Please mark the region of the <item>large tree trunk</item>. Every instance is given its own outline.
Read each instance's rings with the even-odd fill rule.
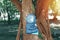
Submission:
[[[18,33],[17,34],[16,40],[20,40],[20,29],[22,25],[21,24],[21,21],[23,21],[23,40],[39,40],[38,36],[37,35],[27,34],[25,32],[26,31],[26,20],[25,19],[27,14],[28,15],[29,13],[33,13],[34,10],[32,10],[32,0],[22,0],[22,7],[21,7],[21,3],[16,0],[11,0],[16,6],[18,9],[22,13],[20,18],[20,24],[19,24]],[[23,16],[23,20],[22,20],[22,16]],[[23,12],[23,13],[22,12]]]
[[[47,15],[48,7],[49,2],[48,1],[50,0],[37,0],[37,6],[36,10],[37,22],[38,28],[39,30],[42,34],[45,39],[43,40],[52,40],[50,30],[48,19]],[[22,6],[21,8],[21,4],[16,0],[11,1],[14,2],[16,6],[18,9],[22,14],[21,16],[23,16],[23,21],[22,19],[23,23],[23,30],[24,28],[23,33],[23,40],[39,40],[38,36],[37,35],[27,34],[25,33],[26,29],[26,20],[25,19],[28,14],[33,12],[32,7],[32,0],[22,0]],[[16,40],[20,40],[20,29],[21,27],[19,25],[19,29]],[[22,9],[22,12],[21,10]],[[21,25],[21,24],[20,23],[20,25]],[[46,27],[47,27],[47,28],[46,29]]]
[[[44,38],[44,40],[52,40],[50,29],[49,25],[48,14],[48,8],[50,0],[37,0],[36,11],[37,23],[38,28],[39,30],[42,34]]]
[[[27,34],[26,33],[26,20],[25,20],[27,15],[31,13],[33,13],[32,6],[32,0],[22,0],[22,7],[23,19],[23,40],[39,40],[39,39],[37,35]]]

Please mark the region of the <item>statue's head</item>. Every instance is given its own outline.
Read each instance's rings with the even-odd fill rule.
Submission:
[[[26,18],[26,22],[29,23],[35,23],[36,21],[36,16],[33,14],[28,14]]]

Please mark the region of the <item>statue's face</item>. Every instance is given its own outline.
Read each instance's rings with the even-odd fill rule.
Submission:
[[[30,23],[34,23],[36,20],[36,19],[35,15],[31,14],[29,14],[26,18],[26,22]]]
[[[38,31],[36,23],[36,16],[33,14],[29,14],[26,18],[26,23],[27,21],[26,26],[26,33],[29,34],[33,34],[38,35],[39,32]]]

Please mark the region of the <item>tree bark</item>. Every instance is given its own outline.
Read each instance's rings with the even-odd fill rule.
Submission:
[[[48,4],[49,4],[49,0],[37,0],[37,6],[36,6],[36,17],[37,17],[37,25],[38,25],[38,29],[39,29],[39,31],[41,32],[44,38],[44,40],[52,40],[51,33],[50,33],[49,21],[48,22],[47,11],[48,11]],[[23,14],[21,15],[23,19],[21,21],[24,21],[22,22],[23,23],[23,40],[39,40],[38,36],[37,35],[27,34],[25,32],[26,31],[26,20],[25,19],[28,14],[31,13],[34,11],[32,10],[32,0],[22,0],[22,6],[21,6],[21,3],[16,0],[12,0],[12,1],[16,6],[18,9]],[[20,38],[20,29],[21,27],[19,26],[18,34],[17,34],[17,37],[16,40],[21,40],[19,39]],[[21,25],[21,24],[20,24]],[[46,28],[47,27],[47,28]]]
[[[22,4],[17,0],[11,0],[12,3],[13,1],[13,3],[17,8],[19,11],[20,12],[22,12]]]
[[[11,0],[17,8],[21,14],[20,15],[20,21],[18,29],[18,31],[17,35],[16,40],[20,40],[20,32],[22,25],[22,7],[21,3],[17,0]]]
[[[31,13],[33,13],[32,6],[32,0],[22,0],[22,8],[23,20],[23,40],[40,40],[37,35],[27,34],[26,33],[26,20],[25,20],[27,15]]]
[[[48,14],[48,8],[50,0],[37,0],[36,11],[37,23],[38,28],[39,30],[42,34],[44,38],[44,40],[52,40],[50,29],[49,25]]]
[[[22,22],[21,21],[23,21],[23,40],[40,40],[37,35],[27,34],[25,32],[26,31],[26,27],[25,26],[26,26],[26,21],[25,19],[27,14],[28,15],[29,13],[32,13],[34,11],[32,10],[32,0],[23,0],[23,2],[22,2],[22,6],[21,6],[21,3],[16,0],[11,0],[15,5],[17,8],[22,13],[20,18],[20,24],[19,24],[18,33],[17,34],[16,40],[20,40],[20,29],[22,25],[21,24]],[[23,19],[22,19],[22,16],[23,16]],[[22,12],[23,12],[23,13]]]

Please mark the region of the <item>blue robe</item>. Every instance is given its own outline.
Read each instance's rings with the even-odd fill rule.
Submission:
[[[29,14],[26,18],[26,33],[29,34],[34,34],[38,35],[39,31],[38,33],[38,29],[36,23],[36,16],[33,14]]]

